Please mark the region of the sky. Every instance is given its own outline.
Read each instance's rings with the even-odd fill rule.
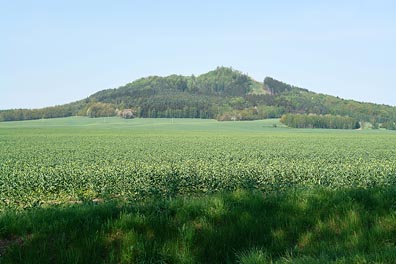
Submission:
[[[21,108],[36,108],[62,104],[85,98],[100,90],[118,87],[142,77],[153,75],[165,76],[171,74],[198,75],[222,66],[231,67],[249,75],[258,81],[262,81],[267,76],[316,92],[367,102],[371,102],[396,106],[396,1],[388,0],[357,1],[283,0],[278,1],[190,0],[144,1],[54,0],[0,0],[0,109]]]

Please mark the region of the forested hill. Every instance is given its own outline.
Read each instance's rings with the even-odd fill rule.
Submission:
[[[6,121],[61,117],[80,115],[93,117],[110,116],[118,114],[130,117],[149,117],[156,118],[160,117],[189,118],[214,118],[220,120],[248,120],[280,117],[287,113],[348,116],[358,120],[374,123],[393,123],[396,119],[396,107],[346,100],[333,96],[319,94],[266,77],[263,82],[255,81],[247,75],[233,69],[224,67],[219,67],[214,70],[198,76],[189,76],[173,75],[165,77],[153,76],[142,78],[118,88],[99,91],[85,99],[68,104],[38,109],[16,109],[0,111],[0,121]]]

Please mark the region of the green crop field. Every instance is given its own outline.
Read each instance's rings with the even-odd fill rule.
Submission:
[[[188,194],[200,194],[245,189],[266,192],[282,190],[292,187],[322,186],[332,188],[358,187],[365,188],[381,185],[393,185],[396,181],[396,134],[388,132],[303,130],[295,130],[272,126],[278,122],[273,120],[248,122],[219,122],[210,120],[150,119],[125,120],[116,118],[106,119],[69,118],[65,119],[29,121],[18,123],[0,123],[0,176],[0,208],[23,208],[54,203],[120,197],[131,199],[141,199],[152,196],[167,197]]]
[[[182,119],[140,119],[128,120],[116,118],[71,118],[0,123],[0,264],[3,256],[5,263],[21,262],[124,263],[166,263],[241,262],[245,263],[290,262],[310,263],[338,261],[342,263],[396,260],[396,226],[396,201],[393,197],[396,180],[396,133],[382,130],[319,130],[286,128],[276,120],[236,122],[219,122],[212,120]],[[238,212],[246,210],[245,220],[227,220],[221,213],[226,210],[236,217],[233,207]],[[245,234],[237,234],[223,227],[228,224],[236,229],[244,230],[243,223],[248,225]],[[219,239],[228,239],[223,244],[211,251],[211,243]],[[282,212],[270,219],[265,212],[274,213],[277,206],[283,207]],[[88,240],[81,239],[75,225],[80,227]],[[375,245],[354,243],[353,236],[357,240],[366,240]],[[215,227],[225,234],[221,237],[213,236]],[[363,206],[377,203],[378,207],[367,209]],[[318,204],[304,211],[310,202]],[[94,237],[88,236],[87,232],[96,233]],[[261,231],[266,237],[257,237]],[[329,250],[333,244],[339,247]],[[373,234],[371,228],[378,228]],[[207,244],[201,241],[209,238]],[[379,248],[385,251],[377,254]],[[157,227],[149,226],[155,222]]]

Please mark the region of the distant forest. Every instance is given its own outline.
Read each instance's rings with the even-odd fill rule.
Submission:
[[[245,74],[231,68],[219,67],[214,70],[199,76],[187,76],[173,75],[165,77],[152,76],[139,79],[116,89],[109,89],[100,91],[82,100],[63,105],[48,107],[40,109],[13,109],[0,111],[0,121],[11,121],[76,116],[102,117],[119,115],[125,117],[124,111],[129,110],[127,117],[162,118],[197,118],[216,119],[220,121],[235,120],[253,120],[271,118],[280,118],[285,115],[284,120],[289,120],[291,116],[286,114],[310,115],[310,118],[305,118],[305,122],[313,116],[330,116],[347,117],[352,119],[355,127],[356,122],[370,122],[374,128],[382,126],[389,129],[396,129],[396,107],[346,100],[333,96],[315,93],[301,88],[284,83],[270,77],[266,77],[263,82],[257,82]],[[304,118],[297,116],[300,121]]]

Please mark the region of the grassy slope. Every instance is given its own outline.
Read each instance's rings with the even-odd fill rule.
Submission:
[[[330,191],[321,189],[313,190],[301,190],[264,196],[259,193],[249,193],[242,191],[198,197],[184,197],[154,201],[132,202],[121,201],[62,205],[27,210],[22,212],[7,211],[0,214],[0,263],[196,263],[222,263],[226,262],[259,263],[277,262],[282,263],[322,263],[326,262],[349,263],[379,262],[386,263],[396,262],[396,189],[392,187],[384,189]],[[183,133],[194,131],[198,133],[255,133],[269,132],[273,133],[298,134],[321,133],[334,136],[347,133],[352,135],[366,133],[393,133],[382,131],[297,130],[280,127],[277,120],[269,120],[249,122],[218,122],[210,120],[150,119],[125,120],[116,118],[100,119],[78,118],[0,123],[0,135],[48,132],[55,133],[106,133],[110,131],[122,133],[156,131],[160,133]],[[274,122],[279,127],[273,128]]]

